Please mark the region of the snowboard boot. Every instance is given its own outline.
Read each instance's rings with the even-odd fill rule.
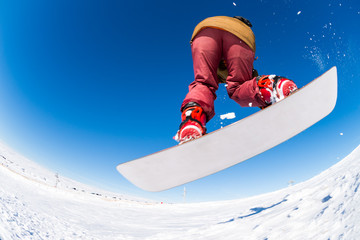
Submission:
[[[177,141],[181,144],[191,140],[196,139],[202,136],[206,133],[206,126],[205,128],[206,120],[206,115],[201,107],[197,104],[193,102],[189,102],[183,109],[181,119],[182,117],[182,122],[176,135],[174,138]]]
[[[287,97],[298,89],[295,83],[291,80],[287,79],[287,78],[274,75],[265,75],[263,76],[259,76],[257,77],[257,81],[262,99],[267,105],[268,106],[279,101]]]

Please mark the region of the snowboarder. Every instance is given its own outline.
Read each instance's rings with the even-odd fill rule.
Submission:
[[[253,70],[253,64],[255,57],[256,46],[254,33],[251,29],[252,25],[249,20],[239,16],[234,17],[220,16],[205,19],[196,26],[190,41],[192,53],[195,79],[189,86],[189,91],[181,105],[182,119],[180,126],[175,138],[181,143],[200,137],[206,133],[206,123],[215,115],[214,104],[219,83],[226,82],[226,87],[229,97],[243,107],[247,106],[264,108],[286,97],[296,90],[297,86],[292,80],[274,75],[257,76],[257,72]]]

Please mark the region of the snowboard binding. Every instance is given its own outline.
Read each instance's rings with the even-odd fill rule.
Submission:
[[[198,138],[206,134],[206,126],[205,128],[206,120],[206,115],[203,110],[197,103],[191,102],[190,102],[183,108],[182,115],[182,121],[181,123],[178,131],[174,138],[177,141],[181,144]]]
[[[261,97],[268,106],[277,102],[278,102],[287,97],[298,89],[295,83],[291,80],[284,77],[273,75],[264,75],[262,76],[258,76],[257,79],[258,86],[260,91]]]

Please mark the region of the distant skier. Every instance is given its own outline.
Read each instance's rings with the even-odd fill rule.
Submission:
[[[182,118],[182,122],[176,135],[175,139],[182,143],[200,137],[206,133],[206,123],[215,115],[214,106],[214,102],[219,83],[226,82],[228,95],[241,106],[245,107],[247,106],[264,108],[290,95],[297,87],[293,81],[285,78],[273,75],[257,76],[256,70],[253,73],[253,65],[256,47],[255,42],[255,38],[250,21],[240,16],[233,17],[221,16],[206,18],[196,26],[191,39],[191,46],[195,79],[189,86],[189,92],[186,96],[181,106]]]

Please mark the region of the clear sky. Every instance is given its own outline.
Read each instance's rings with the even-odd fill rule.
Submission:
[[[333,113],[314,126],[283,144],[259,156],[216,174],[186,185],[188,201],[203,201],[239,198],[276,190],[287,186],[289,181],[300,182],[310,178],[329,167],[350,153],[360,142],[360,105],[359,101],[360,59],[360,2],[356,0],[349,1],[269,0],[240,1],[200,0],[168,1],[100,1],[38,0],[32,1],[0,0],[0,140],[27,157],[62,175],[87,183],[115,191],[163,201],[182,202],[183,186],[160,193],[149,193],[136,188],[121,176],[115,169],[116,165],[163,149],[176,144],[172,138],[178,128],[180,117],[179,107],[187,92],[188,85],[193,79],[192,61],[189,41],[195,25],[206,17],[220,15],[243,16],[251,20],[257,43],[255,67],[262,74],[278,74],[293,79],[300,88],[333,66],[338,66],[339,88],[337,105]],[[216,101],[216,115],[208,124],[208,130],[212,131],[256,112],[257,108],[242,108],[228,98],[222,85]],[[220,121],[219,115],[235,111],[236,119]],[[259,137],[259,144],[266,140]]]

